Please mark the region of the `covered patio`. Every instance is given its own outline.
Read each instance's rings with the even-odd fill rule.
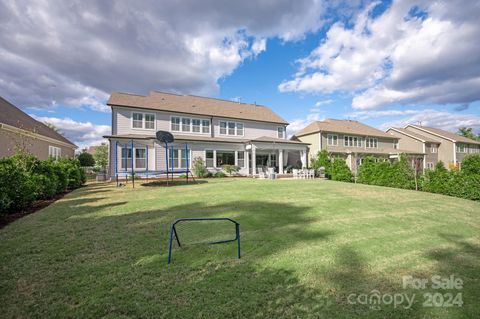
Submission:
[[[279,175],[286,174],[285,169],[288,165],[294,166],[300,161],[302,168],[307,167],[308,143],[303,143],[303,142],[266,137],[261,137],[257,139],[249,141],[246,146],[247,154],[248,157],[246,163],[248,175],[253,176],[258,175],[258,169],[260,168],[264,169],[272,166]]]

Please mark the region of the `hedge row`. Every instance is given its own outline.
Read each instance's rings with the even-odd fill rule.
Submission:
[[[31,205],[34,200],[45,199],[50,199],[56,194],[64,192],[68,190],[77,188],[84,184],[86,180],[85,175],[77,159],[69,158],[64,158],[57,160],[52,159],[41,161],[30,155],[22,154],[18,154],[11,157],[0,158],[0,214],[11,213],[22,211]]]
[[[448,171],[442,162],[438,162],[435,170],[428,170],[423,174],[421,171],[416,173],[408,161],[406,156],[402,155],[398,161],[390,162],[380,158],[370,157],[364,158],[357,174],[356,182],[366,184],[407,189],[416,189],[428,192],[438,193],[463,198],[474,200],[480,200],[480,155],[468,155],[463,159],[461,171]],[[313,162],[313,168],[325,167],[327,177],[333,180],[337,180],[350,182],[354,180],[350,171],[343,160],[331,158],[325,150],[317,155]]]

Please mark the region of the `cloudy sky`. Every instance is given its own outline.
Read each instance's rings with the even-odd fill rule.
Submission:
[[[51,122],[81,147],[101,142],[101,136],[110,133],[110,111],[105,102],[113,90],[147,95],[150,90],[202,95],[268,105],[291,123],[288,131],[293,132],[314,120],[329,118],[348,118],[358,120],[382,129],[414,122],[454,131],[461,126],[473,127],[480,134],[480,1],[395,1],[391,2],[278,0],[250,1],[197,0],[125,1],[58,1],[50,0],[20,1],[3,0],[0,5],[0,95],[40,120]]]

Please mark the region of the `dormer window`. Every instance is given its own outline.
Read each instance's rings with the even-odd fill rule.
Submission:
[[[277,137],[280,139],[284,139],[285,137],[285,127],[281,126],[277,127]]]

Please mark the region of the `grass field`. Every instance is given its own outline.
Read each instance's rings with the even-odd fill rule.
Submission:
[[[480,203],[427,193],[326,181],[227,179],[212,179],[199,184],[168,187],[156,185],[118,188],[110,184],[93,184],[73,192],[44,210],[21,219],[0,230],[0,298],[2,318],[57,317],[92,318],[100,317],[115,318],[151,317],[182,318],[479,318],[480,311]],[[192,245],[175,249],[171,266],[166,264],[169,223],[177,217],[232,217],[241,223],[242,259],[236,260],[236,244]],[[448,293],[462,293],[463,307],[424,307],[425,293],[441,293],[447,302]],[[406,295],[415,300],[407,310],[407,301],[394,307],[387,298],[380,304],[351,303],[362,294],[372,295],[376,291],[382,296]],[[453,275],[462,279],[463,289],[432,289],[430,278],[435,275],[446,277]],[[403,288],[402,276],[430,279],[426,289]],[[191,225],[186,229],[192,236],[206,234],[205,229]]]

